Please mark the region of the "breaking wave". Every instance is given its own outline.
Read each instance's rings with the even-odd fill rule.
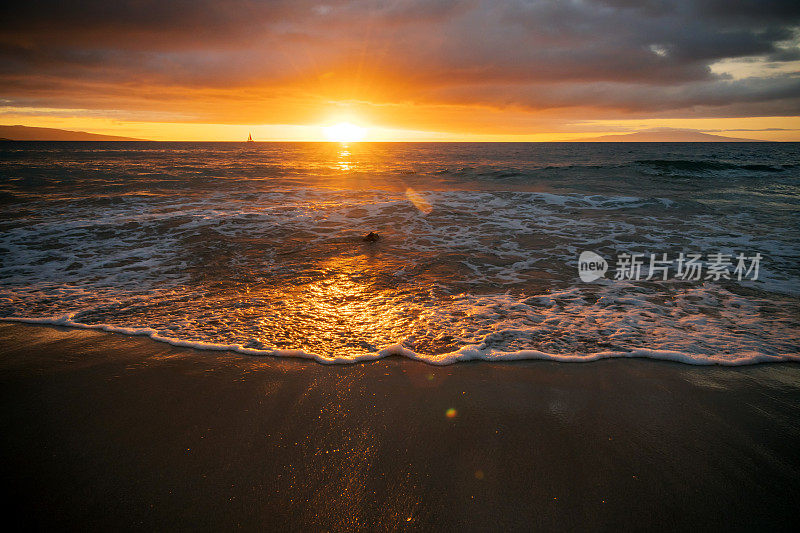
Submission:
[[[145,336],[174,345],[264,355],[305,357],[326,363],[353,363],[397,354],[437,365],[469,360],[540,359],[581,362],[613,357],[648,357],[694,364],[736,364],[797,360],[800,349],[800,249],[796,228],[800,197],[797,155],[766,143],[758,146],[671,147],[662,155],[653,146],[409,145],[340,148],[312,145],[265,145],[248,150],[232,144],[121,144],[112,149],[43,144],[2,152],[0,198],[7,200],[0,226],[0,317],[6,320],[80,327]],[[617,254],[760,253],[764,258],[757,280],[599,282],[582,284],[577,277],[577,255],[589,249],[613,262]],[[361,236],[374,230],[381,238],[367,243]],[[705,174],[702,180],[680,180],[678,176]]]

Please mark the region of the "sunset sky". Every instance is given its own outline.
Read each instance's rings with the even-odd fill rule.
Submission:
[[[0,17],[0,123],[69,129],[161,140],[243,140],[250,131],[257,140],[324,140],[324,126],[347,121],[366,128],[366,140],[563,140],[661,128],[688,128],[727,136],[774,140],[800,140],[800,1],[648,0],[474,0],[314,1],[299,0],[43,1],[8,4]]]

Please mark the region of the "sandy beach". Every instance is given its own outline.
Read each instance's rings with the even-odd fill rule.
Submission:
[[[2,393],[3,477],[12,489],[8,506],[10,519],[18,528],[202,530],[255,529],[279,530],[416,529],[457,530],[588,530],[789,529],[797,520],[797,499],[800,494],[800,365],[786,363],[735,368],[703,367],[646,360],[609,360],[586,364],[542,362],[463,363],[441,368],[397,358],[366,364],[327,367],[313,362],[182,349],[140,338],[83,330],[1,323],[0,328],[0,389]]]
[[[529,0],[302,1],[84,2],[44,1],[11,3],[0,18],[0,446],[6,522],[15,531],[363,532],[800,532],[800,0]]]

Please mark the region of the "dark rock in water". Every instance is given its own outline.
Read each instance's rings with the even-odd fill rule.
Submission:
[[[374,242],[378,241],[381,237],[376,233],[374,232],[370,232],[362,238],[363,241],[368,242]]]

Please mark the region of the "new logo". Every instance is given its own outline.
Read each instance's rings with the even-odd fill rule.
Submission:
[[[579,257],[578,265],[579,277],[584,282],[591,282],[604,277],[605,274],[608,269],[608,264],[604,258],[595,252],[589,251],[583,251]]]

